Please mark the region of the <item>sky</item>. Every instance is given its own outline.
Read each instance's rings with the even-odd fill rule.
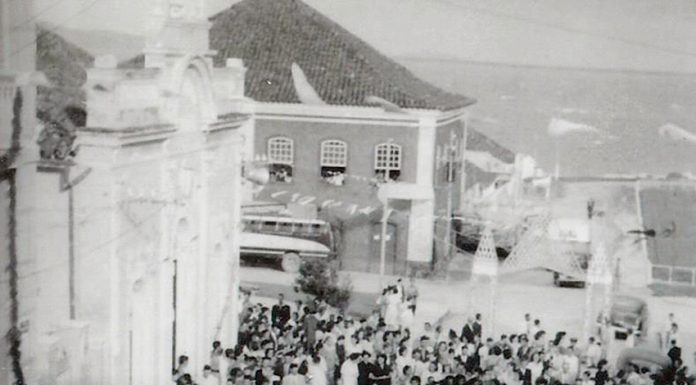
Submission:
[[[696,72],[696,2],[690,0],[409,0],[304,0],[310,5],[388,55],[394,57],[409,57],[450,58],[483,62],[547,66],[603,68],[666,72]],[[103,29],[142,35],[153,27],[149,16],[152,8],[159,0],[34,0],[38,20],[78,29]],[[208,0],[206,4],[210,15],[232,4],[236,0]]]

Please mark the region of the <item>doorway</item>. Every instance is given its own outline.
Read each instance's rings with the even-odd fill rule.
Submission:
[[[385,275],[394,275],[400,270],[397,261],[397,236],[396,225],[388,222],[385,250]],[[370,252],[369,271],[379,273],[380,267],[381,240],[382,224],[378,222],[372,224],[370,236]]]

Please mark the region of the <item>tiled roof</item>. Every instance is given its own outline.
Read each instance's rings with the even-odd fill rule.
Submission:
[[[243,0],[211,18],[213,23],[210,33],[211,48],[217,50],[216,64],[223,64],[226,58],[241,58],[248,69],[245,86],[247,96],[263,102],[299,103],[294,87],[291,72],[291,63],[296,62],[304,72],[310,83],[325,102],[334,105],[366,106],[365,98],[372,95],[380,97],[403,108],[448,110],[474,104],[474,100],[465,96],[448,93],[415,77],[409,70],[385,56],[340,26],[299,0]]]

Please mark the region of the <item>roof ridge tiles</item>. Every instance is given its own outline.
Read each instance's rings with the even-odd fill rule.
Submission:
[[[446,92],[416,77],[405,67],[384,55],[327,17],[299,0],[243,0],[212,17],[211,47],[219,52],[215,62],[223,62],[226,57],[241,57],[247,65],[246,84],[247,96],[260,101],[271,102],[299,103],[292,81],[290,66],[295,61],[306,74],[309,81],[323,99],[329,104],[367,106],[364,99],[371,94],[384,98],[403,108],[412,108],[446,110],[464,107],[475,102],[471,98]],[[245,38],[251,35],[254,39]]]

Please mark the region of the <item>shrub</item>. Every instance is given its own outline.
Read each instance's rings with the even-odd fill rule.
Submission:
[[[338,270],[335,261],[321,260],[312,260],[310,261],[303,261],[296,279],[296,284],[300,291],[314,296],[318,299],[324,301],[328,304],[344,311],[347,306],[350,298],[352,287],[349,280],[345,280],[339,282]]]

